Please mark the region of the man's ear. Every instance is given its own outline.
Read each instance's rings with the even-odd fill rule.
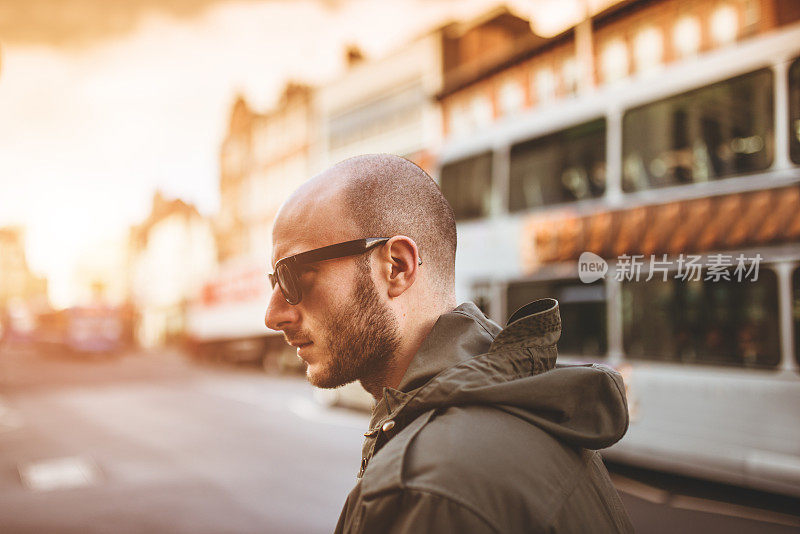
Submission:
[[[417,245],[414,240],[406,236],[399,235],[391,238],[381,249],[382,271],[388,287],[388,295],[393,298],[399,296],[412,286],[416,279],[421,262]]]

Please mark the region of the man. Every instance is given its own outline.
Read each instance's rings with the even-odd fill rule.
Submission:
[[[377,400],[365,440],[358,482],[345,503],[336,532],[628,532],[632,527],[596,450],[619,441],[627,429],[628,417],[622,381],[615,372],[596,365],[555,368],[556,344],[561,332],[557,301],[543,298],[514,314],[504,330],[486,318],[471,302],[457,306],[454,292],[456,233],[453,212],[433,180],[412,162],[391,155],[367,155],[346,160],[304,184],[282,207],[276,219],[273,236],[273,292],[265,317],[266,326],[282,332],[307,365],[307,379],[317,387],[334,388],[356,380]]]

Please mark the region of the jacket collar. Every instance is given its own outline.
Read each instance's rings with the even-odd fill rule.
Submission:
[[[516,379],[527,379],[554,368],[557,354],[556,343],[560,336],[561,327],[558,303],[553,299],[540,299],[520,309],[511,316],[505,330],[486,318],[474,304],[466,303],[440,316],[412,360],[397,389],[384,387],[382,397],[374,408],[362,448],[362,462],[358,477],[362,477],[371,458],[389,439],[412,420],[415,414],[446,402],[454,395],[462,394],[461,401],[475,401],[480,399],[480,390],[493,384],[510,383]],[[463,391],[454,390],[445,384],[460,384],[465,386]]]
[[[373,411],[369,427],[374,430],[386,419],[391,416],[411,395],[416,390],[423,386],[432,378],[441,372],[476,355],[488,352],[496,336],[500,333],[501,329],[498,325],[490,320],[471,302],[466,302],[451,311],[440,316],[410,363],[397,389],[391,388],[384,388],[382,399],[377,403]]]

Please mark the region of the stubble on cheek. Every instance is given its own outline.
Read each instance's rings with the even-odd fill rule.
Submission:
[[[334,311],[324,323],[324,344],[328,353],[317,362],[307,368],[307,377],[312,385],[322,388],[335,388],[357,380],[378,376],[385,373],[392,364],[399,344],[397,322],[386,305],[381,302],[373,283],[367,274],[361,271],[352,295],[347,304]]]

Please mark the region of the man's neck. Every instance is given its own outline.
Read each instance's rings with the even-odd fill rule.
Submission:
[[[382,398],[384,388],[388,387],[396,389],[401,382],[408,368],[419,349],[441,314],[434,314],[419,322],[401,338],[399,347],[393,358],[387,358],[387,365],[380,369],[380,372],[371,376],[365,377],[360,380],[362,387],[378,401]]]

